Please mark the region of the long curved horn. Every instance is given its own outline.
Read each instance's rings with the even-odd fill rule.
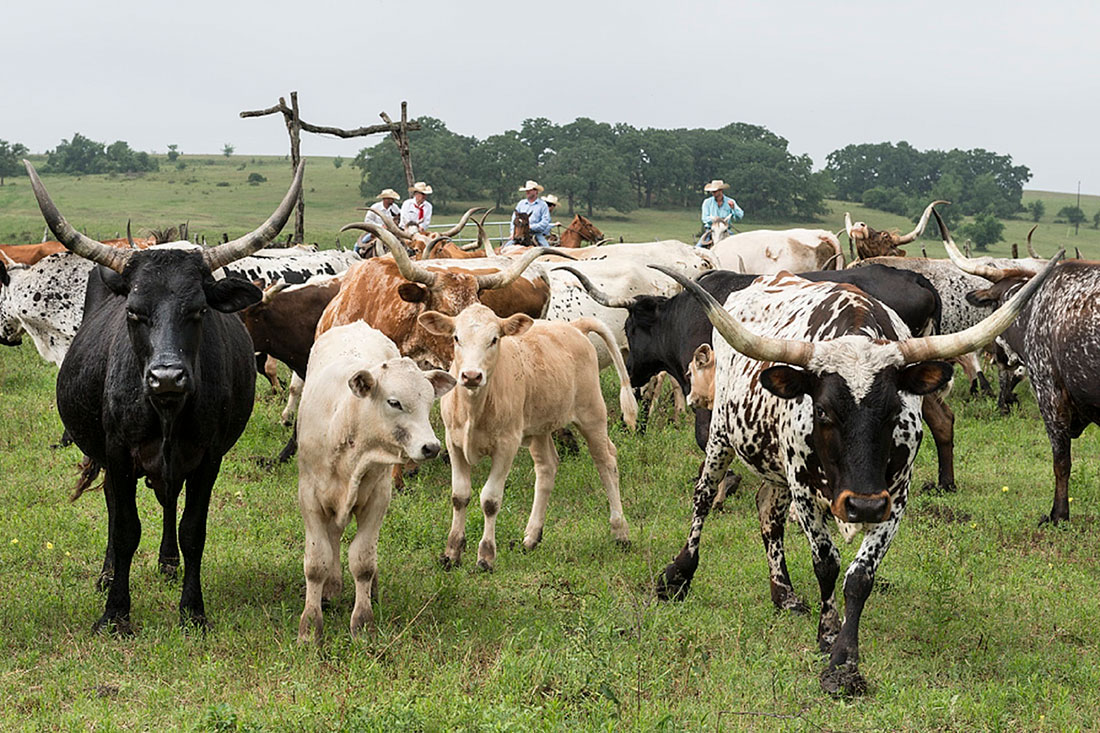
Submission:
[[[478,230],[477,248],[484,248],[486,257],[491,257],[495,255],[491,242],[484,228],[485,219],[495,210],[495,206],[487,210],[480,220],[475,220]]]
[[[259,228],[239,238],[203,251],[203,258],[211,271],[215,270],[261,249],[273,240],[279,233],[289,218],[299,197],[303,178],[305,160],[300,161],[290,186],[282,201],[274,212]]]
[[[963,331],[951,334],[927,336],[900,342],[899,347],[906,364],[927,361],[947,359],[976,350],[991,342],[1009,326],[1026,305],[1028,300],[1047,279],[1066,252],[1063,248],[1007,302],[979,323]]]
[[[466,211],[455,226],[448,230],[440,233],[440,237],[452,237],[458,234],[465,226],[472,214],[483,209],[485,207],[474,207]]]
[[[934,207],[938,204],[949,204],[950,202],[942,200],[937,200],[929,204],[924,211],[915,229],[908,234],[901,236],[897,239],[897,244],[905,244],[913,241],[923,233],[927,225],[930,215],[934,211]]]
[[[612,238],[603,238],[591,245],[597,247],[602,246],[612,242]]]
[[[400,240],[407,241],[411,241],[414,237],[399,227],[397,225],[392,219],[387,212],[379,216],[382,221],[384,226],[388,232],[396,237]]]
[[[615,308],[631,308],[636,302],[636,297],[624,298],[615,298],[596,286],[588,277],[581,272],[569,266],[562,266],[553,269],[556,271],[566,271],[574,275],[588,293],[591,298],[604,307]]]
[[[131,230],[131,220],[128,219],[127,224],[126,232],[127,236],[128,245],[130,249],[138,249],[132,237]]]
[[[49,228],[61,243],[73,253],[121,273],[134,252],[112,247],[92,239],[81,233],[71,226],[60,213],[50,197],[31,162],[24,159],[23,162],[26,169],[41,212]]]
[[[954,242],[945,224],[937,211],[933,211],[942,236],[944,245],[950,259],[960,270],[986,279],[992,282],[998,282],[1005,277],[1007,271],[994,267],[978,263],[963,255]]]
[[[497,273],[477,275],[477,279],[479,290],[504,288],[519,277],[528,266],[536,259],[545,255],[551,255],[562,256],[572,260],[577,258],[557,254],[541,247],[536,247],[526,252],[505,269]]]
[[[844,230],[851,241],[852,237],[852,233],[853,225],[849,212],[845,212],[845,226]]]
[[[437,273],[432,272],[423,267],[416,264],[411,260],[403,244],[387,230],[372,222],[355,222],[344,225],[339,232],[355,229],[369,232],[380,239],[391,252],[401,274],[407,280],[420,283],[430,287],[434,284],[437,278]]]
[[[808,365],[813,355],[814,347],[812,342],[781,339],[753,334],[734,318],[705,290],[696,283],[675,270],[659,265],[648,266],[665,274],[677,281],[701,303],[708,318],[725,340],[737,351],[753,359],[789,364],[804,367]]]
[[[821,269],[823,271],[834,269],[839,270],[843,269],[842,265],[834,267],[834,262],[838,260],[838,258],[842,259],[843,256],[841,252],[837,252],[837,253],[830,257],[824,264]]]
[[[419,259],[423,260],[430,259],[433,252],[436,247],[451,239],[450,235],[440,235],[430,241]]]
[[[1032,235],[1037,228],[1038,224],[1035,224],[1028,233],[1027,238],[1027,249],[1029,256],[1035,259],[1042,259],[1033,246],[1031,240]]]

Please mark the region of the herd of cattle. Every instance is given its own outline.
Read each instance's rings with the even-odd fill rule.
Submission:
[[[1100,265],[1081,261],[969,259],[957,250],[932,202],[913,233],[900,235],[845,222],[860,256],[847,267],[836,236],[824,230],[759,231],[716,238],[712,251],[670,241],[578,248],[521,248],[504,256],[493,253],[477,219],[482,254],[449,242],[473,216],[473,209],[450,231],[427,236],[360,222],[389,252],[366,260],[349,251],[266,250],[290,215],[302,183],[302,165],[276,212],[253,233],[211,248],[181,242],[94,241],[67,223],[28,163],[33,191],[58,247],[10,246],[0,249],[0,344],[13,345],[29,335],[43,358],[59,366],[57,404],[67,435],[86,454],[83,484],[103,468],[109,537],[100,582],[110,590],[97,627],[130,632],[130,568],[140,535],[135,482],[144,475],[163,508],[160,568],[175,575],[183,558],[181,621],[206,625],[200,575],[210,494],[223,457],[239,438],[251,414],[258,365],[269,356],[291,367],[300,404],[295,436],[281,457],[298,450],[299,504],[305,525],[306,598],[298,638],[321,640],[323,602],[341,593],[340,538],[353,515],[357,523],[348,558],[355,589],[351,633],[373,627],[379,529],[403,464],[436,458],[442,450],[428,420],[433,401],[440,399],[452,477],[452,523],[442,559],[445,568],[461,561],[473,466],[488,457],[492,466],[479,498],[485,521],[476,563],[491,570],[496,556],[495,521],[518,448],[527,446],[535,465],[534,501],[522,543],[538,545],[558,464],[553,432],[572,425],[583,435],[608,497],[611,534],[623,543],[629,536],[598,372],[616,369],[622,418],[633,429],[638,417],[637,393],[666,373],[695,405],[696,441],[706,454],[696,481],[687,543],[656,581],[660,598],[684,598],[698,566],[702,528],[736,455],[763,481],[756,498],[773,602],[779,609],[807,610],[791,584],[782,548],[786,523],[791,516],[808,538],[820,593],[819,647],[830,656],[820,682],[829,693],[856,694],[866,686],[858,670],[858,620],[904,512],[924,420],[936,440],[941,490],[954,490],[953,414],[945,401],[956,361],[981,385],[979,349],[994,348],[1009,388],[1027,372],[1054,450],[1055,499],[1046,521],[1068,520],[1069,441],[1100,416],[1100,384],[1093,371],[1100,348]],[[908,258],[897,246],[919,237],[932,214],[938,221],[949,259]],[[865,538],[843,578],[844,615],[834,599],[841,561],[829,529],[835,524],[848,542],[862,529]],[[187,495],[176,538],[177,501],[186,481]]]

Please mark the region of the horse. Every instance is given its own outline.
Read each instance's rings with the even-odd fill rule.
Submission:
[[[595,243],[603,239],[603,234],[592,222],[582,215],[576,214],[568,227],[563,230],[560,236],[559,246],[567,248],[579,248],[584,241]]]
[[[513,232],[511,240],[512,244],[532,247],[540,245],[530,230],[529,222],[530,214],[528,213],[514,212],[514,217],[512,222],[513,228]]]

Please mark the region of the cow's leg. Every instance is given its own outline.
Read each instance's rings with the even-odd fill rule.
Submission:
[[[302,643],[312,640],[318,643],[322,640],[323,620],[322,597],[324,586],[331,574],[331,565],[333,560],[329,535],[331,522],[326,517],[323,509],[316,505],[301,508],[305,531],[305,547],[303,563],[306,586],[304,609],[300,618],[298,641]]]
[[[124,450],[121,455],[108,457],[104,486],[109,505],[109,540],[108,555],[113,554],[113,576],[111,580],[104,613],[92,628],[96,632],[112,627],[120,634],[133,634],[130,618],[131,599],[129,583],[132,560],[140,540],[141,528],[136,506],[136,481],[132,458]]]
[[[536,474],[532,509],[525,531],[523,544],[526,549],[534,549],[542,539],[543,530],[547,505],[554,485],[559,459],[552,437],[547,434],[532,437],[528,445],[534,464]]]
[[[839,552],[829,533],[830,516],[827,510],[809,497],[800,497],[795,499],[795,515],[810,545],[815,575],[819,583],[821,607],[817,640],[820,650],[824,653],[829,653],[840,631],[841,623],[834,595],[840,566],[840,557]]]
[[[457,566],[466,543],[465,530],[467,507],[472,494],[471,481],[472,466],[467,462],[464,452],[448,440],[447,445],[451,463],[452,487],[452,522],[445,549],[441,562],[445,569],[449,569]]]
[[[339,597],[342,591],[343,583],[342,567],[340,561],[340,549],[344,526],[338,526],[336,522],[330,522],[327,526],[327,544],[330,555],[330,560],[327,565],[328,573],[323,585],[322,596],[322,604],[330,604]]]
[[[391,498],[391,483],[383,476],[369,494],[369,500],[356,512],[357,528],[349,549],[349,565],[355,584],[355,602],[350,621],[350,633],[355,636],[366,627],[369,632],[374,630],[374,618],[371,601],[377,597],[377,545],[381,525]]]
[[[970,382],[970,393],[973,395],[980,393],[984,396],[993,397],[992,389],[988,381],[983,372],[976,352],[971,352],[957,358],[958,362],[963,369]]]
[[[495,530],[496,519],[501,507],[506,480],[518,451],[519,445],[505,446],[499,444],[493,455],[489,475],[481,492],[480,501],[484,516],[483,535],[478,547],[478,567],[487,571],[492,571],[496,553]]]
[[[169,487],[162,478],[147,477],[146,482],[153,490],[156,497],[162,508],[162,536],[158,556],[158,567],[162,575],[169,579],[176,579],[180,560],[176,529],[178,498],[181,486]]]
[[[109,476],[105,471],[103,486],[103,493],[107,509],[108,527],[108,533],[104,559],[100,574],[96,581],[95,587],[98,592],[109,591],[114,575],[115,549],[115,511],[113,482],[109,481]]]
[[[784,545],[785,527],[791,503],[791,490],[785,485],[765,481],[758,490],[756,499],[761,536],[765,549],[769,569],[771,598],[777,609],[793,611],[797,613],[807,613],[809,607],[795,594],[785,561]]]
[[[694,410],[695,416],[695,436],[696,442],[701,450],[706,451],[710,428],[712,411],[704,408],[697,408]]]
[[[593,419],[578,423],[578,427],[585,439],[603,485],[609,502],[611,532],[616,541],[626,545],[629,541],[628,523],[622,509],[617,461],[617,449],[607,435],[606,426],[606,419],[600,419],[598,414],[592,414]]]
[[[676,382],[670,378],[673,384],[672,394],[674,405],[674,419],[678,420],[686,413],[687,407],[684,392]]]
[[[205,544],[207,517],[213,484],[220,468],[221,458],[208,456],[187,479],[185,506],[180,524],[179,542],[184,562],[183,586],[179,608],[181,624],[192,624],[205,629],[210,626],[205,614],[204,603],[201,587],[201,562]]]
[[[304,384],[304,379],[295,372],[292,376],[288,391],[288,398],[287,403],[280,417],[281,423],[285,426],[289,426],[293,424],[300,400],[302,388]]]
[[[277,371],[278,361],[269,355],[266,356],[261,372],[269,382],[273,394],[277,394],[281,387]]]
[[[904,500],[894,503],[894,511],[888,520],[873,526],[866,534],[855,559],[846,571],[844,583],[845,616],[839,632],[833,644],[828,664],[819,679],[822,687],[827,693],[853,695],[866,691],[866,683],[858,671],[859,655],[858,640],[859,622],[866,601],[872,590],[876,571],[887,551],[897,530],[904,508]]]
[[[1015,388],[1022,378],[1019,374],[1019,368],[1002,367],[999,372],[998,410],[1002,415],[1006,415],[1010,414],[1012,406],[1018,404],[1018,399],[1014,393]]]
[[[724,475],[734,456],[733,449],[718,430],[708,440],[705,463],[695,486],[693,501],[693,514],[687,542],[679,554],[664,570],[657,583],[657,594],[660,599],[680,599],[686,596],[697,567],[702,528],[713,501],[717,484]]]
[[[932,434],[936,447],[938,459],[938,482],[934,487],[926,484],[924,489],[934,488],[940,491],[951,492],[956,491],[953,462],[954,413],[938,394],[929,394],[922,399],[922,416]]]
[[[1051,513],[1039,523],[1041,524],[1048,522],[1056,524],[1061,521],[1069,521],[1068,487],[1071,470],[1071,437],[1061,424],[1048,429],[1048,434],[1052,448],[1053,468],[1055,480],[1055,490]]]

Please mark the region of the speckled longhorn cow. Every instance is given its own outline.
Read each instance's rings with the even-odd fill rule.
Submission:
[[[898,315],[852,286],[810,282],[787,273],[763,277],[748,288],[730,295],[725,309],[697,284],[665,270],[699,298],[721,339],[714,338],[717,363],[715,405],[704,465],[695,488],[693,517],[686,545],[657,581],[661,598],[683,598],[698,567],[701,532],[717,486],[735,455],[764,480],[756,500],[770,573],[772,601],[779,608],[805,612],[806,606],[794,593],[786,567],[783,546],[784,526],[792,501],[799,524],[809,540],[822,603],[817,639],[821,650],[832,653],[820,683],[829,693],[861,693],[866,686],[858,670],[858,624],[878,567],[890,545],[906,506],[913,462],[922,436],[920,420],[921,396],[941,389],[953,373],[944,359],[988,343],[1011,322],[1044,277],[1038,277],[1015,298],[983,322],[961,333],[908,339],[909,331]],[[846,572],[843,588],[847,615],[842,623],[833,595],[841,559],[827,527],[830,512],[847,539],[863,528],[866,534],[855,559]]]
[[[1055,523],[1069,519],[1068,485],[1071,471],[1071,442],[1091,423],[1100,424],[1100,385],[1096,357],[1100,346],[1100,263],[1072,260],[1061,264],[1041,288],[1015,323],[997,340],[1026,367],[1052,449],[1055,490],[1051,511],[1041,521]],[[990,307],[1002,303],[1032,279],[1031,273],[1019,268],[1000,268],[978,265],[963,257],[941,224],[947,250],[957,265],[995,284],[969,293],[968,298],[976,305]]]

